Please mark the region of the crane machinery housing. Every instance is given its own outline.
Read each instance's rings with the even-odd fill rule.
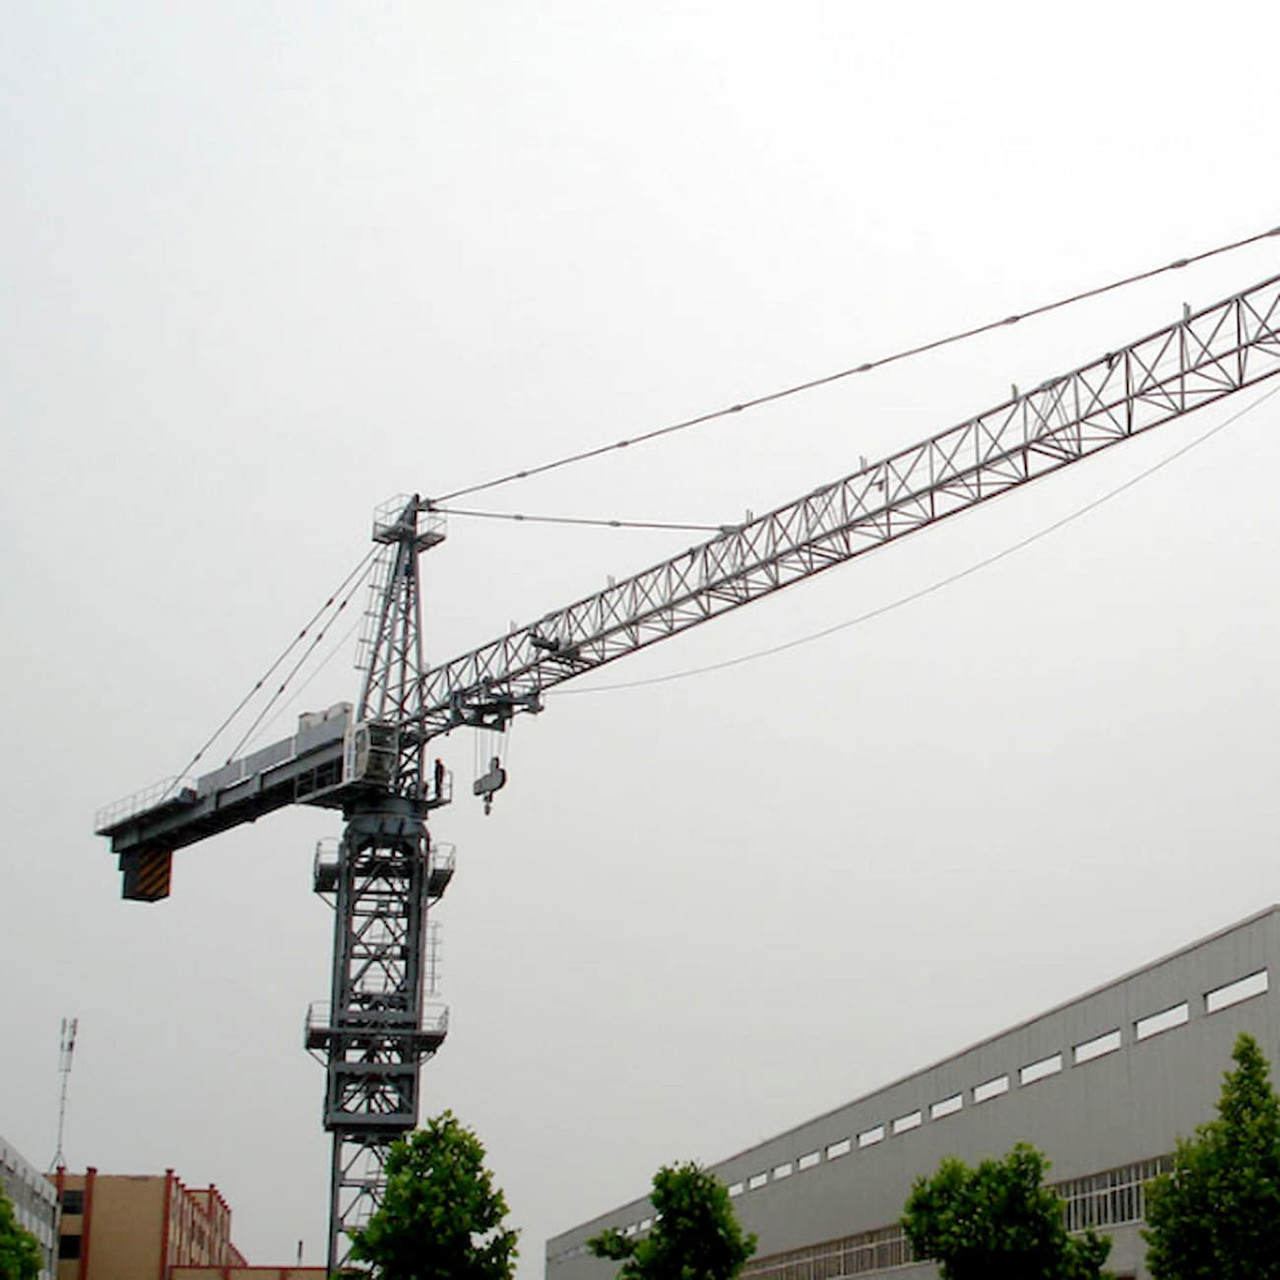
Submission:
[[[162,785],[100,813],[96,826],[119,858],[125,898],[153,902],[169,895],[172,852],[295,803],[341,810],[346,827],[334,857],[317,859],[314,888],[335,906],[330,1002],[311,1010],[304,1038],[327,1065],[323,1124],[332,1137],[328,1266],[335,1273],[349,1261],[349,1232],[363,1225],[379,1203],[389,1145],[417,1123],[421,1064],[439,1048],[447,1033],[447,1012],[426,1001],[427,914],[453,874],[451,855],[428,835],[427,815],[452,799],[448,772],[426,766],[428,743],[459,728],[502,729],[519,713],[540,711],[546,690],[966,510],[1280,373],[1280,276],[1275,276],[1043,383],[971,418],[689,549],[442,664],[427,669],[423,658],[418,556],[444,539],[443,515],[418,495],[394,500],[375,513],[372,537],[380,548],[366,670],[359,701],[301,717],[295,734],[195,779]],[[490,795],[505,778],[497,761],[475,790]]]

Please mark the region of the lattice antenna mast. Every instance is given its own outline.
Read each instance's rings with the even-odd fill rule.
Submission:
[[[69,1084],[78,1027],[78,1018],[63,1018],[61,1023],[59,1052],[60,1096],[57,1131],[56,1152],[49,1170],[54,1171],[67,1165],[64,1150],[65,1125],[68,1102]]]

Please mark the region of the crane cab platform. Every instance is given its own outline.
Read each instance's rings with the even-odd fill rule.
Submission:
[[[330,1051],[337,1053],[348,1051],[366,1052],[372,1049],[395,1050],[414,1060],[431,1055],[441,1047],[448,1033],[448,1006],[432,1002],[422,1008],[420,1024],[416,1026],[409,1020],[412,1016],[400,1011],[378,1010],[347,1010],[339,1025],[335,1025],[327,1002],[318,1002],[309,1009],[304,1031],[304,1046],[311,1053]]]
[[[431,842],[428,855],[427,896],[430,901],[435,901],[442,897],[453,877],[456,866],[456,848],[452,843]],[[338,887],[340,847],[337,838],[327,837],[317,842],[313,865],[313,889],[317,894],[326,895],[336,893]]]

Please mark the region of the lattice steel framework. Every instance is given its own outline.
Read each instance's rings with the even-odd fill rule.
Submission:
[[[368,668],[357,716],[362,735],[353,749],[366,753],[367,776],[382,782],[349,804],[336,866],[317,876],[317,889],[333,895],[335,924],[330,1014],[308,1029],[308,1046],[325,1052],[327,1071],[324,1123],[333,1136],[328,1266],[332,1274],[348,1263],[351,1230],[363,1226],[379,1203],[385,1181],[384,1166],[391,1142],[418,1123],[420,1064],[438,1049],[448,1028],[444,1010],[425,1017],[423,972],[428,906],[433,887],[425,813],[444,797],[424,788],[423,740],[398,729],[416,711],[422,668],[418,554],[443,539],[437,520],[419,523],[425,507],[416,496],[397,500],[375,517],[373,539],[384,544],[391,562],[371,611],[373,625],[367,651]]]
[[[516,711],[538,709],[542,691],[960,512],[1280,372],[1280,280],[1279,275],[1027,392],[757,519],[425,673],[419,724],[425,738],[465,725],[497,724]]]
[[[382,724],[395,730],[396,771],[390,789],[396,795],[420,799],[423,793],[424,755],[418,735],[400,733],[398,728],[411,720],[420,708],[421,680],[424,667],[420,617],[420,591],[417,561],[419,553],[444,541],[442,517],[427,515],[427,505],[417,496],[392,499],[375,513],[372,540],[382,544],[392,560],[382,587],[369,612],[375,625],[367,643],[367,671],[357,711],[357,722]]]

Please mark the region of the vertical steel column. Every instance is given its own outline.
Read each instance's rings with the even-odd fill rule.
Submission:
[[[324,1125],[333,1136],[328,1263],[330,1274],[338,1274],[349,1264],[350,1230],[364,1226],[381,1201],[390,1144],[418,1123],[420,1065],[443,1041],[448,1022],[442,1013],[424,1021],[423,983],[431,852],[424,815],[442,799],[424,789],[423,745],[418,734],[399,730],[418,708],[423,667],[417,554],[444,538],[437,522],[418,529],[424,506],[416,495],[388,505],[375,516],[373,536],[394,558],[372,613],[375,625],[356,723],[375,728],[368,741],[387,754],[381,782],[349,805],[334,880],[335,926],[330,1010],[326,1026],[308,1030],[309,1042],[325,1050],[327,1070]]]

